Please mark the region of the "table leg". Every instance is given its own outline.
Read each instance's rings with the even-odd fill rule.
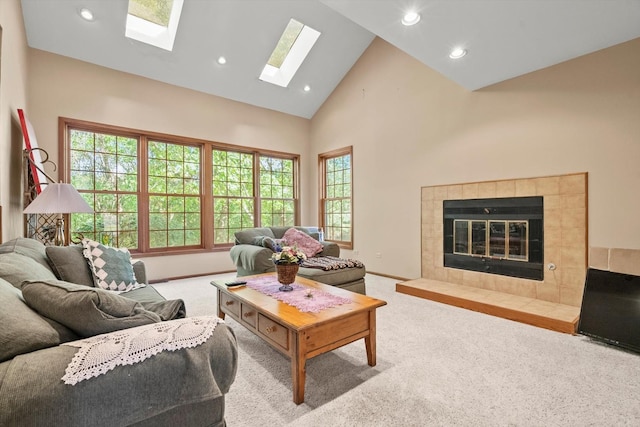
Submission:
[[[365,337],[365,342],[368,364],[370,366],[376,366],[376,314],[375,310],[369,310],[369,335]]]
[[[293,346],[292,350],[291,363],[292,385],[293,389],[293,403],[300,404],[304,402],[304,398],[306,375],[306,359],[304,341],[302,337],[300,337],[298,333],[292,333],[292,340]]]
[[[221,300],[221,296],[222,292],[219,290],[218,289],[217,298],[217,310],[218,314],[217,314],[220,319],[225,319],[225,313],[221,310],[221,306],[220,302]]]

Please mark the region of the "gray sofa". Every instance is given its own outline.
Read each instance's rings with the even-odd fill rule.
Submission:
[[[180,299],[167,301],[150,285],[119,295],[92,286],[91,272],[78,247],[52,248],[31,239],[19,238],[0,244],[0,426],[47,425],[90,426],[224,426],[224,397],[235,378],[237,367],[237,343],[233,331],[224,324],[218,324],[209,338],[199,346],[172,351],[163,351],[139,363],[116,367],[102,375],[84,380],[73,385],[65,384],[61,379],[78,348],[60,344],[88,337],[86,331],[99,330],[100,324],[113,329],[114,322],[135,327],[141,318],[151,318],[157,321],[180,322],[179,318],[186,316],[184,304]],[[147,283],[143,262],[133,265],[137,282]],[[46,317],[41,312],[69,317],[63,320]],[[72,301],[77,301],[82,310],[74,308]],[[63,277],[77,282],[62,281]]]
[[[274,239],[281,239],[290,227],[265,227],[246,229],[235,233],[235,244],[230,250],[230,255],[237,269],[237,273],[239,277],[276,271],[271,257],[274,251],[262,244],[262,238],[267,237]],[[359,293],[366,294],[365,278],[366,270],[364,266],[357,268],[347,268],[332,270],[324,270],[317,268],[310,268],[300,267],[298,272],[299,276]],[[330,256],[335,257],[340,257],[340,247],[332,242],[320,241],[323,246],[322,252],[318,253],[316,257]],[[293,227],[304,232],[317,240],[319,239],[318,233],[310,232],[307,228],[298,226]]]

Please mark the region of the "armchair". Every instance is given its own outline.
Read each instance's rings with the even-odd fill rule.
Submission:
[[[235,233],[235,244],[230,251],[230,255],[237,269],[238,277],[276,271],[271,258],[274,251],[263,244],[265,236],[274,239],[281,239],[290,227],[263,227],[243,230]],[[360,268],[353,267],[334,270],[324,270],[316,268],[299,267],[298,276],[346,289],[358,293],[365,294],[366,290],[364,278],[366,271],[364,267]],[[320,241],[323,247],[321,252],[314,257],[322,257],[329,256],[340,257],[340,249],[338,245],[332,242]],[[293,227],[318,240],[318,233],[312,233],[304,227]]]

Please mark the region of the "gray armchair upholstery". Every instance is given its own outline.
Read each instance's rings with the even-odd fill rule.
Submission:
[[[285,233],[290,227],[263,227],[243,230],[235,233],[235,244],[230,251],[230,255],[236,267],[238,277],[266,273],[275,271],[275,266],[270,258],[274,252],[270,249],[261,245],[261,239],[268,237],[275,239],[281,239]],[[366,273],[365,268],[350,268],[326,271],[319,269],[301,267],[297,275],[323,283],[347,289],[357,293],[365,294],[364,276]],[[340,257],[340,247],[335,243],[322,241],[323,249],[316,257],[329,256]],[[318,240],[318,233],[309,232],[305,227],[295,227]]]

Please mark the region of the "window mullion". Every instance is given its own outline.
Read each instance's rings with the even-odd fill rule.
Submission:
[[[139,151],[138,155],[139,159],[138,201],[138,237],[139,247],[142,252],[148,252],[149,248],[149,207],[148,172],[149,174],[148,165],[149,160],[148,155],[148,137],[142,134],[139,138]]]
[[[299,161],[295,160],[297,161],[293,161],[293,195],[294,199],[295,219],[295,224],[300,224],[301,219],[300,216],[301,209],[300,208],[300,190],[299,167]]]
[[[205,144],[202,151],[201,162],[201,195],[202,201],[201,205],[202,211],[202,215],[201,222],[203,242],[205,248],[210,249],[214,247],[214,238],[213,207],[214,200],[213,193],[213,148],[211,144]]]
[[[261,217],[262,213],[261,210],[262,198],[260,192],[260,154],[257,152],[253,152],[253,190],[254,212],[254,227],[257,227],[261,225]]]

